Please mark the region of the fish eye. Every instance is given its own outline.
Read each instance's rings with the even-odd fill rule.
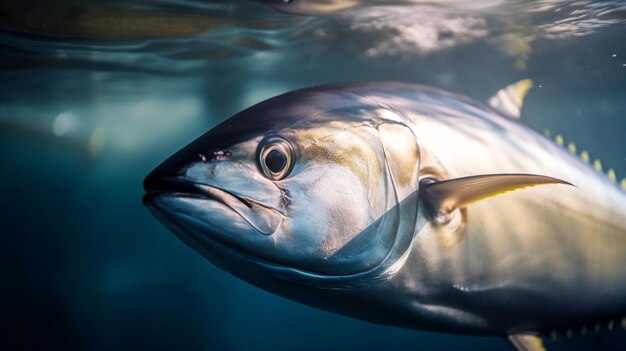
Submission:
[[[271,136],[262,140],[257,148],[258,162],[260,168],[266,177],[272,180],[280,180],[286,177],[289,173],[293,165],[293,150],[289,142],[281,137],[275,136]]]

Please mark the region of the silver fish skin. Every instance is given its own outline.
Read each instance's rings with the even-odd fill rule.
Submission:
[[[176,235],[219,267],[263,289],[312,306],[373,322],[430,331],[501,335],[548,330],[626,316],[626,195],[616,184],[577,157],[513,119],[502,116],[489,107],[472,99],[432,88],[410,84],[374,82],[318,86],[281,95],[244,110],[201,137],[165,161],[146,177],[144,203]],[[424,179],[445,180],[477,175],[514,173],[535,174],[559,178],[576,186],[556,184],[531,187],[487,198],[453,210],[444,220],[432,218],[421,188]],[[269,179],[259,164],[288,172],[282,179]],[[266,157],[273,146],[285,154],[272,164]]]

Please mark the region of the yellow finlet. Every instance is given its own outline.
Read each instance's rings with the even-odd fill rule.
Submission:
[[[589,153],[585,150],[583,150],[580,155],[580,157],[584,162],[588,163],[590,162],[590,158]]]
[[[575,154],[576,154],[577,150],[576,146],[573,142],[569,142],[567,146],[568,149],[570,153]]]
[[[560,135],[556,135],[555,140],[555,141],[558,145],[563,146],[564,144],[564,138]]]
[[[564,147],[572,154],[577,154],[577,145],[573,142],[568,142],[567,145],[563,136],[558,134],[554,137],[554,141],[560,146]],[[606,171],[606,175],[611,182],[617,183],[617,177],[614,169],[610,168]],[[580,151],[580,159],[588,164],[591,160],[589,153],[585,150]],[[595,159],[592,163],[592,167],[599,172],[603,172],[603,167],[601,162],[599,159]],[[619,183],[621,188],[626,191],[626,178],[623,178]],[[543,135],[550,139],[551,134],[550,130],[544,128]]]
[[[613,182],[616,182],[616,176],[615,171],[611,168],[607,171],[607,175],[609,179]]]
[[[599,159],[595,159],[593,163],[593,165],[594,169],[600,172],[602,172],[602,165],[600,160]]]

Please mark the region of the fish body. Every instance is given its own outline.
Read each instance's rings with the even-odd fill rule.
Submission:
[[[263,289],[309,305],[377,323],[442,332],[506,335],[541,333],[625,317],[626,311],[626,196],[616,183],[571,153],[509,117],[472,99],[431,88],[409,84],[376,82],[319,86],[288,93],[268,100],[241,112],[201,137],[168,159],[146,178],[144,204],[180,238],[219,267]],[[492,186],[490,175],[507,181],[517,174],[544,175],[575,185],[556,184],[502,188],[473,195],[472,201],[459,201],[474,185],[472,176]],[[430,189],[444,189],[450,194],[441,201],[432,201]]]

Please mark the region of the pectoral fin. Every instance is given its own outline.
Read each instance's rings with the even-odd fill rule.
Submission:
[[[489,174],[483,175],[471,176],[440,181],[426,178],[420,182],[420,197],[426,205],[428,211],[434,217],[450,213],[456,209],[487,198],[508,192],[538,185],[549,184],[562,184],[573,185],[565,181],[551,177],[538,175],[526,174]]]

